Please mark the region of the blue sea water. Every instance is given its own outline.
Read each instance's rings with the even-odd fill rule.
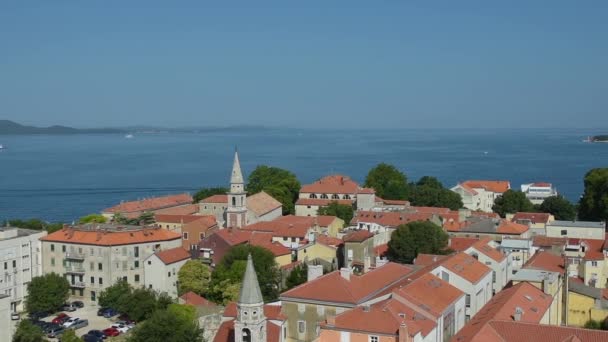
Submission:
[[[515,189],[522,183],[541,181],[551,182],[570,200],[576,201],[582,193],[584,174],[591,168],[608,166],[608,144],[591,144],[581,142],[587,135],[597,133],[586,130],[506,130],[336,130],[265,129],[261,130],[240,130],[233,132],[195,133],[140,134],[131,140],[117,134],[56,136],[0,136],[0,143],[6,147],[0,153],[0,219],[37,217],[50,221],[70,222],[85,214],[96,212],[125,200],[183,192],[193,192],[200,187],[227,185],[235,146],[239,149],[242,167],[245,173],[252,171],[256,165],[265,164],[286,168],[294,172],[303,184],[331,173],[343,173],[362,183],[368,170],[379,162],[387,162],[395,165],[407,174],[409,181],[425,175],[437,176],[447,187],[467,179],[507,179]]]

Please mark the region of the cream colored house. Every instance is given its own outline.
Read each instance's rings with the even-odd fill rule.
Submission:
[[[605,240],[605,230],[606,226],[605,222],[575,221],[566,221],[556,220],[546,224],[546,235],[549,237],[560,237],[584,239],[590,239]]]
[[[530,239],[503,239],[500,244],[499,248],[502,253],[506,255],[510,262],[512,267],[512,272],[515,272],[521,268],[536,252],[539,249],[533,245],[533,241]]]
[[[95,303],[101,291],[115,283],[119,279],[124,279],[134,286],[141,286],[145,285],[144,261],[153,254],[168,249],[176,248],[182,245],[181,234],[156,227],[124,226],[105,224],[88,224],[68,227],[41,238],[43,259],[42,268],[44,274],[53,272],[65,276],[69,283],[72,296],[83,299],[87,298]]]
[[[40,231],[10,227],[0,227],[0,270],[4,273],[0,273],[0,293],[8,296],[10,303],[10,308],[12,312],[20,312],[24,309],[23,305],[24,301],[27,296],[27,285],[34,277],[42,275],[42,260],[41,243],[39,239],[47,235],[46,231]]]
[[[191,257],[190,253],[181,247],[161,251],[150,255],[144,262],[145,287],[152,289],[160,293],[165,293],[175,300],[178,296],[178,273],[181,268]]]
[[[546,235],[546,225],[556,220],[553,215],[546,213],[537,213],[519,212],[514,214],[507,214],[507,219],[519,224],[528,225],[530,229],[530,234],[532,237],[538,235]]]
[[[13,325],[11,319],[11,299],[9,295],[4,294],[0,294],[0,341],[12,341]]]
[[[458,193],[461,197],[465,208],[476,211],[492,212],[492,207],[496,199],[505,192],[510,189],[510,183],[507,181],[472,180],[467,180],[458,184],[450,189],[454,192]]]

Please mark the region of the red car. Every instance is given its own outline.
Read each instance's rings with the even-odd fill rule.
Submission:
[[[101,332],[103,332],[105,336],[110,337],[114,337],[120,335],[120,331],[115,328],[112,327],[105,329]]]
[[[62,324],[70,318],[71,318],[70,316],[64,313],[59,313],[52,321],[52,323],[61,325]]]

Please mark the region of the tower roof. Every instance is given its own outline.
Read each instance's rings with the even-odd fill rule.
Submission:
[[[244,183],[243,177],[241,169],[238,155],[238,151],[235,151],[235,152],[232,171],[230,183]]]
[[[246,268],[239,296],[238,304],[258,304],[263,303],[263,299],[257,278],[257,276],[254,268],[251,254],[249,254]]]

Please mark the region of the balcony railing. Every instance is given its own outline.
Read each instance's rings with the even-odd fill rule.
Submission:
[[[84,267],[76,266],[66,266],[65,271],[67,273],[76,273],[78,274],[85,273],[85,271]]]
[[[71,287],[79,288],[83,288],[87,285],[83,282],[76,281],[72,282],[70,284]]]
[[[66,259],[83,260],[85,259],[85,255],[80,253],[66,253],[65,256]]]

